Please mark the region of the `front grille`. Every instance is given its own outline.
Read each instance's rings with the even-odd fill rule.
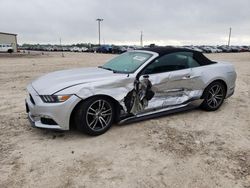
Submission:
[[[58,125],[53,119],[49,118],[47,118],[41,117],[41,122],[42,124],[53,125]]]
[[[29,94],[30,98],[30,101],[33,102],[31,103],[35,105],[35,102],[31,94]]]

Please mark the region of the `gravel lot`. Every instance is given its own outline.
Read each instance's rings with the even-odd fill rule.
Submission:
[[[250,188],[250,53],[220,54],[209,54],[208,57],[215,60],[230,61],[235,65],[238,74],[236,92],[231,98],[227,99],[222,107],[217,112],[204,112],[199,109],[126,125],[114,125],[106,134],[96,137],[89,137],[75,130],[64,132],[57,132],[31,128],[26,116],[24,102],[26,95],[26,85],[35,78],[46,73],[57,70],[79,67],[97,66],[114,56],[112,55],[80,53],[66,53],[65,57],[61,57],[61,53],[44,53],[34,52],[30,54],[16,54],[8,55],[0,54],[0,154],[0,187],[103,187],[119,187],[123,188],[134,187],[154,187],[158,188],[165,187],[191,187],[206,188],[223,187],[227,188],[234,187]]]

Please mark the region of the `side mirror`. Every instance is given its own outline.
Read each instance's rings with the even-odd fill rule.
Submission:
[[[144,79],[149,79],[149,75],[148,74],[144,74],[139,77],[139,81],[146,80]]]

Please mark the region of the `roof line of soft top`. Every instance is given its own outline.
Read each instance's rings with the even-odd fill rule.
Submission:
[[[197,51],[185,48],[168,47],[152,47],[150,48],[141,48],[137,50],[139,50],[150,51],[158,53],[160,55],[164,55],[169,53],[185,51],[186,52],[197,52]]]
[[[153,47],[151,48],[142,48],[137,50],[140,50],[154,52],[159,54],[159,58],[160,57],[167,54],[171,53],[180,52],[192,52],[194,55],[194,59],[198,61],[200,64],[205,65],[216,63],[210,60],[200,52],[193,50],[185,48],[168,47]]]

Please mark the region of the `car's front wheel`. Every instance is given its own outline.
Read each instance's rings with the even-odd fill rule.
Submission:
[[[205,89],[203,96],[204,100],[202,104],[201,103],[201,108],[208,111],[214,111],[218,109],[222,104],[225,98],[226,93],[226,89],[225,85],[222,82],[216,81],[212,83]]]
[[[75,115],[75,121],[77,128],[87,134],[95,136],[105,133],[111,126],[113,122],[114,116],[114,107],[112,101],[104,97],[94,97],[89,99],[88,99],[79,105]]]

